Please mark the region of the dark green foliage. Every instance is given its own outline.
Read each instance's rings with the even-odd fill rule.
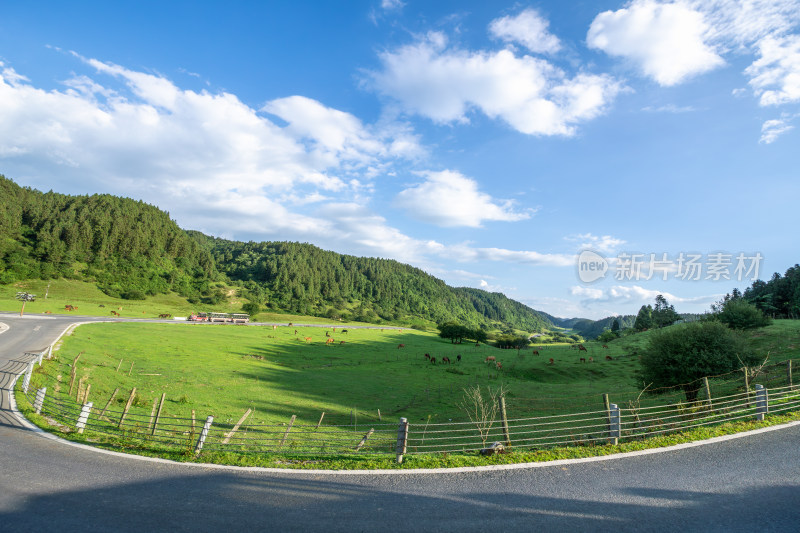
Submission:
[[[70,196],[51,192],[45,193],[21,187],[0,175],[0,284],[28,278],[47,279],[61,277],[93,281],[109,295],[131,299],[138,299],[172,290],[186,296],[197,294],[204,282],[216,276],[211,255],[185,234],[165,212],[142,202],[108,195]]]
[[[653,320],[652,316],[653,310],[650,305],[646,305],[641,307],[637,315],[634,325],[634,329],[637,331],[643,331],[649,329],[653,326]]]
[[[473,332],[472,330],[460,324],[452,322],[449,322],[437,325],[439,332],[439,336],[442,338],[451,340],[451,343],[461,343],[464,338],[471,337]]]
[[[697,380],[710,376],[726,373],[758,362],[758,357],[751,354],[745,354],[742,342],[738,335],[718,321],[704,321],[676,325],[655,331],[651,335],[641,359],[642,368],[640,379],[655,388],[681,386],[685,393],[688,401],[696,401],[701,385]]]
[[[758,328],[768,326],[772,320],[765,316],[761,310],[751,303],[741,298],[736,299],[731,299],[725,302],[717,316],[720,321],[733,329],[741,330]]]
[[[655,302],[656,302],[651,314],[653,326],[660,328],[671,325],[680,319],[680,317],[672,305],[669,304],[664,296],[660,294],[656,296]]]
[[[777,273],[767,282],[760,280],[754,281],[752,285],[744,291],[743,298],[753,304],[768,316],[778,318],[800,318],[800,265],[795,265],[787,270],[783,276]]]
[[[323,250],[310,244],[285,242],[239,242],[209,237],[197,232],[189,232],[202,247],[212,253],[217,267],[233,281],[258,286],[268,306],[297,313],[371,322],[412,320],[416,317],[436,323],[455,322],[471,329],[496,324],[502,324],[528,331],[543,331],[552,324],[539,313],[498,293],[489,293],[475,289],[449,287],[442,281],[417,268],[391,260],[350,256]]]
[[[507,334],[499,336],[495,340],[495,346],[504,349],[525,349],[530,343],[528,336],[520,336]]]
[[[252,302],[248,302],[242,305],[242,310],[252,317],[256,315],[261,311],[260,306],[256,303]]]

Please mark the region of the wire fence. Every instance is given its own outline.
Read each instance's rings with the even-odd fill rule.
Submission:
[[[64,433],[83,433],[87,441],[119,448],[154,452],[319,455],[379,454],[397,456],[398,462],[406,454],[455,453],[474,453],[500,444],[518,450],[613,443],[641,439],[739,420],[760,419],[767,413],[783,413],[800,410],[800,388],[792,383],[792,361],[710,377],[676,387],[639,391],[617,392],[602,399],[597,396],[553,398],[502,398],[498,415],[475,417],[467,421],[457,421],[411,424],[403,417],[399,423],[324,425],[322,416],[317,424],[296,424],[294,414],[286,423],[266,424],[248,422],[249,411],[237,422],[195,418],[179,417],[162,413],[164,398],[153,403],[149,416],[141,409],[130,409],[136,397],[136,388],[129,393],[127,402],[113,403],[116,391],[103,406],[84,401],[89,394],[79,386],[75,395],[56,387],[49,393],[45,387],[35,389],[29,386],[35,366],[49,351],[29,355],[30,361],[23,373],[22,394],[31,408]],[[570,407],[596,405],[594,409],[574,410]],[[538,409],[542,415],[529,416]]]

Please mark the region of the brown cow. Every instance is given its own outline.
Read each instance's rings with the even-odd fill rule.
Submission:
[[[502,363],[498,361],[497,363],[496,361],[496,369],[498,370],[502,370]]]
[[[345,343],[345,341],[340,341],[340,345],[344,345]]]
[[[552,365],[554,364],[554,359],[552,358],[549,359],[549,364]]]
[[[593,357],[589,357],[588,361],[589,363],[593,363]]]
[[[451,362],[451,361],[448,356],[444,356],[442,359],[442,363],[445,363],[450,364]]]
[[[406,347],[405,346],[405,344],[399,344],[397,347],[398,349]]]
[[[304,339],[306,342],[310,342],[312,341],[312,337],[304,337]]]
[[[326,341],[326,345],[331,344],[335,342],[333,338],[328,338]]]
[[[609,361],[613,360],[611,356],[609,355],[608,355],[604,358],[608,361]]]
[[[427,353],[425,353],[424,356],[426,360],[430,360],[430,355]]]
[[[584,345],[580,344],[578,347],[579,352],[582,351],[587,351],[586,347]]]
[[[432,364],[436,364],[436,359],[435,357],[431,357],[430,361]]]
[[[581,364],[582,363],[586,363],[586,359],[582,357],[580,359]]]
[[[533,350],[532,355],[539,356],[540,354],[538,350]]]
[[[485,360],[486,363],[493,362],[497,361],[496,360],[495,356],[487,356]]]
[[[602,346],[603,349],[608,349],[608,346],[604,344]]]

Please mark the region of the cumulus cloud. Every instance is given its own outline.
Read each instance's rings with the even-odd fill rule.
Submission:
[[[625,8],[601,13],[592,22],[587,35],[587,42],[589,46],[628,60],[661,85],[670,86],[680,83],[690,77],[716,68],[724,64],[724,60],[707,41],[710,28],[701,12],[683,3],[662,3],[651,0],[635,0]]]
[[[710,304],[720,299],[722,295],[718,294],[693,297],[681,297],[663,290],[652,290],[636,285],[628,286],[616,285],[606,289],[590,288],[579,286],[575,286],[570,289],[570,294],[581,298],[584,304],[599,302],[621,304],[629,303],[639,305],[652,304],[657,295],[662,295],[672,304],[682,303],[687,304]]]
[[[610,76],[581,73],[571,77],[549,62],[527,55],[518,56],[512,50],[488,51],[471,51],[449,46],[447,38],[442,32],[431,32],[416,42],[380,54],[383,70],[368,73],[369,83],[379,92],[399,102],[406,112],[427,117],[438,123],[468,122],[471,111],[479,111],[491,118],[501,120],[522,133],[534,135],[574,135],[576,125],[600,115],[623,87]]]
[[[480,227],[484,221],[516,221],[530,218],[532,210],[518,211],[514,209],[514,202],[510,200],[495,200],[489,195],[480,191],[477,182],[455,171],[446,170],[437,172],[424,172],[425,181],[400,192],[395,199],[395,204],[404,209],[415,218],[444,227],[464,226],[469,227]]]
[[[554,53],[560,50],[561,46],[559,39],[548,31],[549,22],[545,19],[534,9],[526,9],[515,16],[505,16],[494,20],[490,23],[489,30],[493,36],[507,42],[518,43],[534,53]]]
[[[766,37],[758,42],[758,48],[759,58],[748,67],[744,72],[750,76],[750,83],[762,106],[774,106],[783,104],[800,102],[800,34],[782,37]]]
[[[586,249],[590,249],[604,253],[611,253],[617,250],[622,245],[627,241],[616,238],[609,235],[597,236],[590,233],[585,234],[578,234],[565,237],[565,240],[572,242],[578,242],[580,248]]]
[[[792,130],[794,126],[790,124],[784,119],[772,119],[764,122],[762,126],[760,143],[765,144],[770,144],[776,140],[779,136]]]

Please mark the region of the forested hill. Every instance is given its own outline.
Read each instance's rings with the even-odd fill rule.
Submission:
[[[350,256],[323,250],[313,245],[287,242],[239,242],[209,237],[197,232],[188,232],[212,253],[217,267],[232,280],[242,282],[253,292],[262,291],[258,298],[277,308],[299,313],[374,322],[378,319],[408,321],[412,316],[438,323],[453,320],[473,327],[499,324],[529,331],[542,331],[551,325],[541,314],[500,294],[465,288],[454,288],[419,269],[393,260]]]
[[[163,210],[139,201],[107,195],[73,196],[21,187],[0,174],[0,283],[7,284],[22,279],[63,277],[90,281],[111,296],[133,299],[173,291],[196,303],[212,305],[225,296],[216,285],[222,281],[243,286],[243,296],[262,307],[305,314],[375,322],[381,319],[423,324],[457,321],[474,328],[478,326],[497,326],[535,332],[552,326],[544,315],[500,294],[465,288],[453,288],[419,269],[391,260],[356,257],[325,251],[308,244],[277,242],[245,243],[213,238],[197,232],[183,231]]]
[[[186,297],[195,298],[208,294],[210,281],[219,277],[209,252],[201,247],[170,219],[167,213],[143,202],[107,195],[71,196],[21,187],[0,174],[0,283],[10,283],[19,279],[65,277],[95,281],[102,290],[112,296],[139,299],[149,295],[174,291]]]

